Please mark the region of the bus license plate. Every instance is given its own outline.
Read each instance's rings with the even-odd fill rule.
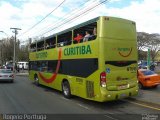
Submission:
[[[118,90],[125,89],[127,88],[127,85],[120,85],[119,87],[118,85]]]

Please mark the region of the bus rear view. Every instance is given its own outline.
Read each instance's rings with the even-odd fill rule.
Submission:
[[[119,18],[109,17],[101,17],[100,20],[100,31],[99,35],[100,39],[100,54],[99,65],[100,65],[102,69],[100,75],[100,85],[101,85],[100,89],[101,93],[102,101],[107,101],[119,99],[137,95],[138,91],[137,76],[137,46],[136,29],[135,22]]]

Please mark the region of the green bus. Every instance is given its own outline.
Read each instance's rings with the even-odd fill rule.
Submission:
[[[69,98],[73,95],[81,97],[90,100],[98,101],[100,102],[116,100],[132,96],[137,95],[138,91],[137,70],[137,48],[136,27],[135,22],[125,19],[105,16],[101,16],[78,25],[63,31],[44,38],[30,44],[29,63],[29,79],[34,81],[36,85],[40,84],[58,90],[62,91],[64,97]],[[81,39],[77,42],[76,38],[77,34],[81,35]],[[86,38],[86,34],[88,34]]]

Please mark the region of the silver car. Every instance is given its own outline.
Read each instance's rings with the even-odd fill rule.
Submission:
[[[14,80],[14,75],[13,71],[12,71],[9,69],[0,69],[0,81],[6,81],[13,82]]]

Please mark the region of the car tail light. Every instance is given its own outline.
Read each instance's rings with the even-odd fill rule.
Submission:
[[[106,87],[106,72],[102,72],[100,75],[100,84],[102,87]]]
[[[145,81],[150,80],[150,78],[146,78],[144,79]]]

